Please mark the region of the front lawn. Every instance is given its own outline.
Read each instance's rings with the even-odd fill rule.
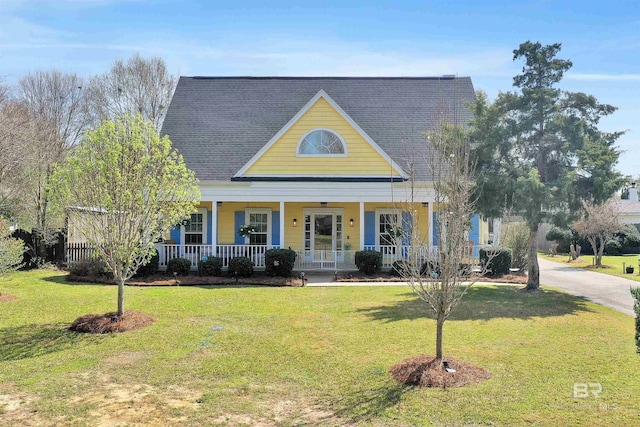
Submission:
[[[520,291],[521,286],[472,287],[453,317],[445,325],[445,354],[487,368],[494,378],[462,389],[419,389],[401,386],[389,378],[388,369],[401,359],[422,353],[434,354],[435,322],[424,318],[425,307],[406,287],[285,288],[249,287],[127,287],[124,307],[150,313],[158,320],[149,327],[121,334],[98,336],[72,333],[65,329],[77,316],[114,310],[117,288],[106,285],[67,284],[61,272],[35,271],[17,274],[0,283],[0,293],[13,294],[18,300],[0,303],[0,425],[354,425],[397,426],[420,425],[632,425],[638,422],[640,411],[638,403],[640,356],[635,353],[632,318],[574,297],[548,289],[533,294]]]
[[[602,273],[625,278],[637,281],[640,281],[640,275],[639,262],[640,254],[610,255],[604,255],[602,260],[603,268],[595,268],[594,265],[593,255],[583,255],[577,260],[571,262],[568,254],[559,254],[553,257],[547,254],[539,253],[538,256],[544,259],[590,270],[595,272]],[[629,274],[623,273],[623,265],[634,267],[634,274]]]

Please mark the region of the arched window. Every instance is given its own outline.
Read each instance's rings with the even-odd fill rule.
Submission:
[[[336,133],[327,129],[317,129],[308,133],[302,137],[298,145],[298,149],[297,154],[304,156],[347,156],[346,145],[341,137]]]

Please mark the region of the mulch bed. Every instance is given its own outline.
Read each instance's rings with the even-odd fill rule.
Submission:
[[[425,387],[462,387],[466,385],[477,383],[491,378],[492,374],[483,368],[452,358],[445,358],[451,368],[457,372],[447,372],[443,366],[443,361],[435,358],[435,356],[419,355],[401,361],[391,367],[389,371],[391,375],[395,380],[404,384]]]
[[[142,328],[150,325],[155,322],[155,318],[145,313],[133,310],[129,310],[124,312],[122,316],[118,317],[116,312],[112,312],[101,314],[90,314],[79,317],[70,325],[69,330],[77,332],[86,333],[98,334],[117,333],[129,331]]]
[[[192,286],[215,285],[234,285],[257,286],[292,286],[290,287],[302,286],[302,280],[294,276],[288,278],[278,277],[271,277],[264,275],[257,275],[247,278],[238,278],[238,281],[231,277],[205,276],[198,276],[197,274],[185,276],[179,276],[175,279],[171,276],[160,274],[142,278],[133,278],[127,281],[126,285],[131,286]],[[114,284],[114,282],[104,277],[84,276],[80,276],[69,274],[66,279],[71,282],[95,283]]]
[[[348,277],[340,277],[336,280],[339,282],[395,282],[393,281],[403,282],[407,279],[389,275],[369,276],[359,272],[349,273]],[[468,278],[469,281],[482,282],[492,282],[516,284],[527,284],[527,275],[521,275],[509,274],[497,277],[493,276],[473,276]]]
[[[0,293],[0,303],[3,302],[8,302],[17,300],[18,298],[12,295],[8,294]]]

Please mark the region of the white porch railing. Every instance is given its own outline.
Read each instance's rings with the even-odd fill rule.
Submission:
[[[230,260],[235,257],[240,256],[248,257],[253,262],[256,269],[265,269],[265,254],[266,250],[280,247],[271,245],[192,245],[164,244],[160,243],[155,245],[159,255],[159,270],[165,271],[169,260],[173,258],[185,258],[190,260],[192,270],[197,270],[198,262],[204,257],[218,256],[223,260],[223,269],[227,268]],[[294,269],[299,271],[327,269],[334,270],[355,270],[355,250],[333,251],[329,250],[315,251],[298,250]],[[391,268],[393,262],[403,259],[408,260],[415,265],[420,265],[427,260],[437,256],[437,247],[385,246],[365,246],[365,249],[381,251],[383,268]],[[85,244],[67,244],[67,262],[70,264],[90,258],[92,253],[91,248]],[[477,263],[480,247],[491,247],[487,245],[469,246],[469,259],[471,263]]]
[[[229,262],[232,258],[240,256],[247,257],[253,262],[254,268],[261,269],[265,267],[265,253],[267,249],[279,248],[279,246],[265,245],[219,245],[215,246],[209,245],[189,245],[167,244],[156,244],[155,246],[158,251],[159,257],[159,269],[162,271],[166,270],[168,261],[173,258],[183,258],[191,260],[191,269],[196,271],[199,261],[204,257],[212,257],[214,256],[222,258],[224,270],[228,267]]]

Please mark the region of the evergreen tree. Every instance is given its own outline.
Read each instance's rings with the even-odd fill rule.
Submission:
[[[527,290],[539,289],[539,271],[536,236],[539,224],[545,221],[567,224],[580,209],[583,199],[597,205],[606,202],[622,183],[622,177],[614,168],[620,154],[615,145],[622,132],[607,133],[598,129],[599,120],[617,110],[613,106],[599,103],[595,97],[586,94],[562,91],[556,87],[572,65],[572,61],[555,58],[561,48],[561,43],[544,46],[539,43],[527,41],[514,50],[514,60],[524,60],[522,72],[514,77],[513,84],[520,91],[500,93],[493,104],[481,92],[473,108],[474,116],[473,123],[474,159],[477,163],[478,210],[488,217],[499,217],[509,212],[521,215],[529,227],[528,277]]]

